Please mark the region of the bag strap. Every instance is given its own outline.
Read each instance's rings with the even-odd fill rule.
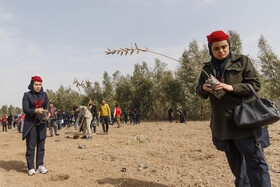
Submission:
[[[280,173],[280,171],[276,171],[271,167],[266,158],[261,144],[259,141],[256,130],[255,128],[253,131],[252,129],[253,133],[256,143],[255,145],[257,146],[266,164],[271,171],[275,173]]]
[[[256,98],[256,100],[260,101],[260,99],[255,90],[251,84],[248,84],[248,86]]]

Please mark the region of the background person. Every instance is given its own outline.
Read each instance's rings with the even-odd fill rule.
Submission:
[[[93,130],[93,131],[92,135],[96,135],[96,127],[98,123],[98,115],[96,105],[91,101],[93,100],[90,100],[89,109],[92,114],[92,118],[91,127]]]
[[[66,117],[65,122],[67,126],[67,128],[70,128],[71,124],[71,120],[72,116],[70,111],[67,111],[65,115]]]
[[[48,120],[48,124],[50,135],[52,138],[53,136],[53,130],[51,129],[54,129],[54,132],[57,137],[59,134],[57,132],[58,129],[56,119],[57,121],[56,113],[56,109],[53,104],[53,103],[50,102],[50,106],[48,110],[49,110],[50,114],[50,118]]]
[[[61,130],[62,129],[63,117],[63,111],[61,109],[57,109],[57,116],[58,126],[58,130]]]
[[[19,118],[17,120],[18,126],[18,130],[21,134],[22,133],[24,124],[25,114],[21,114]]]
[[[128,118],[128,113],[129,113],[127,108],[126,107],[124,111],[123,109],[124,122],[125,123],[127,124]]]
[[[7,132],[7,114],[4,114],[1,119],[3,131],[4,133],[4,131]]]
[[[173,120],[173,109],[171,107],[168,111],[168,113],[170,124]]]
[[[13,117],[11,113],[10,116],[9,114],[7,119],[8,125],[8,129],[12,129],[12,125]]]
[[[92,114],[89,109],[88,110],[86,106],[80,106],[79,109],[80,112],[84,114],[83,117],[84,115],[84,121],[82,125],[83,131],[83,137],[81,138],[87,139],[91,139],[92,137],[91,125],[92,119]]]
[[[109,122],[111,119],[111,112],[110,108],[108,104],[105,103],[107,102],[103,99],[101,102],[100,106],[99,107],[99,117],[102,123],[102,125],[103,133],[107,135],[108,133],[109,126]],[[106,124],[106,128],[105,126]]]
[[[114,118],[115,118],[117,122],[118,128],[120,128],[120,124],[121,110],[118,106],[117,104],[116,107],[114,110]]]

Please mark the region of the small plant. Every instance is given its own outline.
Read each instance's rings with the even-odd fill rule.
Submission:
[[[80,88],[81,86],[84,90],[90,87],[91,84],[94,84],[88,80],[83,80],[80,82],[79,83],[78,79],[74,78],[73,85],[75,85],[78,89],[80,92]]]
[[[106,55],[115,55],[113,54],[122,55],[120,56],[125,55],[125,56],[129,54],[131,55],[135,52],[137,55],[140,52],[147,52],[155,54],[168,58],[186,66],[197,69],[198,70],[202,71],[206,74],[208,78],[210,78],[209,74],[204,70],[202,69],[191,65],[178,60],[161,53],[149,50],[148,48],[143,49],[138,47],[136,43],[135,44],[135,49],[131,43],[131,48],[124,48],[114,49],[112,50],[108,48],[108,49],[109,50],[105,51]]]

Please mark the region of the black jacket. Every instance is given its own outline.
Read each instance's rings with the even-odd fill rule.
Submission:
[[[43,90],[43,87],[39,93],[37,93],[33,90],[24,93],[23,99],[22,101],[23,111],[25,114],[24,126],[22,136],[23,141],[27,136],[35,123],[38,123],[38,117],[35,113],[36,104],[38,108],[40,108],[47,109],[49,101],[47,95]],[[40,140],[42,140],[46,138],[46,134],[47,124],[45,123],[43,123],[39,125],[39,134]]]
[[[257,71],[249,58],[245,56],[241,55],[231,55],[230,59],[228,60],[224,70],[221,82],[232,85],[234,92],[228,92],[220,99],[216,98],[214,95],[201,89],[203,85],[207,79],[206,73],[201,73],[196,91],[199,96],[204,99],[210,98],[211,112],[211,119],[210,126],[214,137],[220,140],[237,139],[241,139],[248,138],[253,135],[251,129],[242,129],[238,128],[234,121],[233,116],[233,112],[235,107],[241,104],[242,98],[246,98],[246,101],[251,101],[255,99],[248,85],[250,83],[257,92],[260,88],[260,82],[259,77]],[[209,62],[204,65],[203,69],[210,74],[214,75],[216,78],[216,72],[215,68],[212,63],[213,62]]]
[[[92,114],[92,116],[97,118],[98,116],[96,105],[90,105],[89,107],[90,111]]]
[[[63,118],[63,111],[60,110],[57,114],[57,118],[58,120],[62,120]]]

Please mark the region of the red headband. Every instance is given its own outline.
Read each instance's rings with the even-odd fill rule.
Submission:
[[[33,76],[31,80],[33,81],[42,82],[42,81],[41,77],[37,76]]]
[[[220,41],[226,40],[230,37],[222,31],[216,31],[214,32],[213,32],[209,35],[207,36],[208,42],[209,43]]]

